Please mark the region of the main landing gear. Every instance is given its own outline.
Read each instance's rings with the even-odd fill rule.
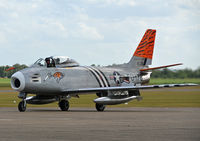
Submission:
[[[63,111],[68,111],[69,107],[69,103],[68,100],[61,100],[58,105],[59,105],[60,109]]]
[[[104,110],[106,106],[102,104],[97,104],[96,102],[96,110],[99,111],[104,111]]]
[[[107,107],[105,105],[96,103],[96,110],[99,111],[105,111],[103,110]],[[108,95],[107,91],[106,93],[100,92],[101,93],[97,93],[95,94],[99,97],[104,97]]]

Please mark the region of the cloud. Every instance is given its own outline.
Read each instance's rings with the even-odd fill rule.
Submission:
[[[99,33],[95,27],[91,27],[86,25],[87,24],[81,23],[79,23],[80,31],[81,32],[77,32],[76,35],[76,36],[80,36],[80,38],[87,39],[101,40],[105,37]]]
[[[176,0],[171,2],[174,3],[176,5],[178,5],[184,8],[193,8],[191,9],[198,8],[196,9],[200,8],[200,1],[198,0]]]
[[[100,4],[109,5],[113,4],[119,6],[132,6],[130,7],[135,6],[135,0],[100,0],[102,1],[96,0],[88,0],[89,3],[96,3]]]
[[[194,68],[198,67],[196,60],[199,60],[198,49],[200,42],[198,38],[200,33],[200,2],[197,0],[171,0],[167,1],[151,0],[100,0],[58,1],[49,0],[47,1],[40,0],[24,1],[13,1],[1,0],[0,7],[0,42],[1,54],[0,59],[6,58],[10,58],[0,63],[11,64],[22,61],[21,56],[24,58],[24,63],[29,64],[36,58],[41,56],[58,54],[71,56],[77,59],[82,64],[90,65],[92,60],[98,64],[105,65],[116,63],[123,63],[129,60],[147,28],[152,28],[157,29],[156,43],[153,64],[157,66],[181,61],[186,62],[184,67],[190,67]],[[76,53],[78,49],[82,53]]]

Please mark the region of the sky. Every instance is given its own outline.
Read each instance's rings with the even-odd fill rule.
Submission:
[[[132,56],[143,35],[147,29],[156,29],[157,31],[153,59],[151,67],[166,65],[176,63],[183,63],[184,65],[174,68],[178,69],[185,68],[197,69],[200,65],[200,0],[112,0],[0,0],[0,65],[12,65],[16,63],[31,65],[39,58],[57,55],[62,56],[68,56],[74,59],[82,65],[89,65],[93,64],[102,65],[119,64],[128,62]]]

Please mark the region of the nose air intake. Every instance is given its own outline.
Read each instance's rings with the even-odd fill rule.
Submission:
[[[11,86],[14,90],[19,91],[23,91],[25,87],[25,78],[23,74],[21,74],[23,73],[19,71],[19,72],[14,73],[11,77]]]
[[[14,86],[17,88],[19,88],[21,84],[20,85],[20,80],[16,78],[14,81]]]

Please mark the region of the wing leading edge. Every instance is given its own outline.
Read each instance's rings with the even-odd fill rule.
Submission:
[[[187,83],[185,84],[167,84],[157,85],[153,85],[137,86],[129,86],[113,87],[109,87],[93,88],[85,88],[75,89],[71,89],[63,90],[63,93],[71,94],[76,93],[87,93],[96,92],[111,91],[126,91],[130,90],[143,89],[147,89],[162,88],[178,87],[193,86],[198,86],[198,84],[191,83]]]

